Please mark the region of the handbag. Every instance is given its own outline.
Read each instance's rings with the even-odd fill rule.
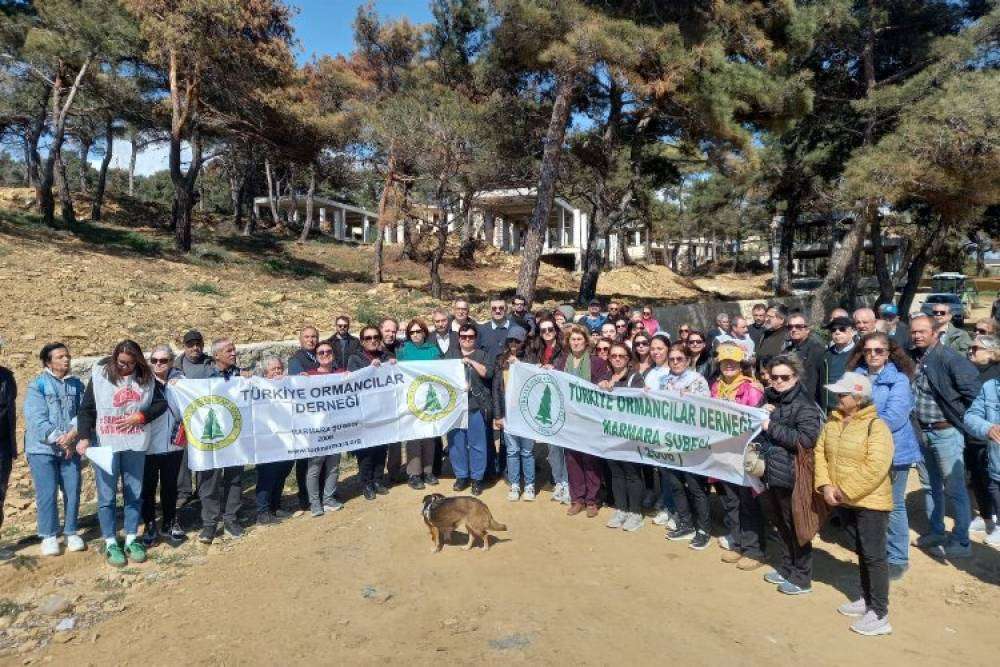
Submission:
[[[763,478],[766,468],[766,460],[762,452],[760,443],[754,442],[750,442],[746,447],[743,460],[743,469],[746,474],[758,478]]]

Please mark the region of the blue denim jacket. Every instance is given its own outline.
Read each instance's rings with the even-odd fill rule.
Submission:
[[[46,370],[29,383],[24,406],[24,414],[26,423],[25,438],[25,454],[58,454],[61,450],[55,445],[48,442],[49,435],[55,432],[65,432],[70,430],[72,420],[76,417],[84,392],[84,385],[76,376],[68,376],[61,381]]]
[[[923,459],[911,418],[913,407],[913,400],[909,378],[897,369],[894,363],[888,362],[881,372],[872,378],[872,399],[878,415],[890,428],[894,446],[893,467],[909,466]],[[866,367],[863,363],[855,369],[859,373],[870,375]]]
[[[966,427],[975,437],[988,442],[989,474],[992,479],[1000,481],[1000,445],[992,441],[987,435],[990,427],[996,424],[1000,424],[1000,383],[996,378],[985,383],[977,396],[965,414],[964,421]]]

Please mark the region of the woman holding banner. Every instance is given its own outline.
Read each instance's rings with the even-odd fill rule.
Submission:
[[[632,369],[644,384],[646,376],[651,369],[655,367],[650,351],[650,337],[640,322],[639,327],[640,331],[630,340],[625,342],[632,354]],[[657,498],[655,488],[655,480],[658,474],[656,465],[640,464],[644,485],[644,492],[642,502],[643,509],[652,508],[656,503]]]
[[[318,518],[324,516],[326,511],[337,511],[343,508],[343,504],[337,500],[335,495],[338,483],[341,455],[337,453],[308,458],[306,483],[311,515]],[[307,371],[307,375],[323,375],[343,371],[337,368],[337,353],[332,341],[326,340],[319,343],[314,351],[319,364],[318,368]],[[320,483],[321,477],[323,481],[321,490]]]
[[[160,535],[156,522],[155,502],[157,487],[159,491],[162,519],[162,532],[175,540],[182,540],[186,535],[175,522],[178,484],[178,478],[184,450],[173,444],[182,419],[168,399],[168,409],[150,424],[150,444],[146,454],[141,495],[142,501],[142,517],[144,525],[143,544],[147,547],[153,547]],[[169,398],[169,382],[183,377],[182,371],[173,367],[174,354],[169,345],[163,344],[155,346],[150,355],[150,362],[154,377],[165,396]]]
[[[762,433],[758,436],[765,463],[764,482],[766,489],[761,500],[770,505],[773,519],[781,537],[783,549],[781,566],[763,576],[765,581],[778,586],[779,592],[790,595],[811,593],[812,551],[810,542],[800,545],[796,531],[792,508],[792,498],[796,477],[797,456],[811,456],[822,424],[822,411],[799,382],[803,365],[796,354],[776,354],[766,363],[771,385],[765,392],[770,417],[762,422]]]
[[[459,350],[449,350],[448,358],[458,359],[463,363],[468,387],[468,415],[467,428],[454,428],[448,434],[448,453],[456,478],[453,488],[456,492],[464,491],[471,484],[473,496],[481,496],[487,464],[487,448],[493,445],[487,441],[486,419],[491,418],[492,400],[490,396],[495,360],[488,357],[485,351],[478,347],[478,330],[473,324],[463,324],[459,330]]]
[[[70,373],[71,354],[64,343],[47,343],[41,350],[39,356],[44,367],[44,371],[28,384],[24,408],[26,426],[25,437],[25,450],[36,494],[37,526],[42,556],[55,556],[60,554],[59,539],[60,528],[65,536],[67,551],[83,551],[86,545],[77,532],[77,523],[80,495],[80,458],[73,448],[77,433],[77,414],[84,392],[84,387],[81,381]],[[62,491],[65,523],[59,525],[58,493]]]
[[[565,454],[570,494],[572,502],[567,514],[571,516],[578,514],[586,508],[586,514],[589,519],[598,515],[598,498],[601,480],[601,459],[595,456],[574,450],[567,450]],[[555,362],[555,368],[589,382],[596,384],[610,377],[610,370],[606,362],[589,352],[587,330],[580,324],[567,325],[565,337],[565,350]]]
[[[544,368],[552,369],[555,361],[562,353],[562,346],[559,340],[560,332],[560,326],[554,317],[541,317],[536,320],[538,336],[532,340],[526,359],[528,363],[536,364]],[[547,460],[549,464],[554,488],[551,500],[565,504],[570,502],[569,484],[565,459],[565,449],[548,443],[548,451]]]
[[[649,359],[652,365],[644,374],[644,381],[646,389],[658,389],[660,378],[669,376],[668,356],[670,349],[670,341],[668,336],[663,333],[650,337],[649,351]],[[675,514],[676,507],[668,480],[669,469],[657,466],[660,483],[661,494],[657,505],[661,508],[653,520],[653,524],[673,530],[677,527]]]
[[[513,502],[522,499],[526,501],[535,501],[535,476],[534,441],[526,437],[513,435],[504,431],[505,401],[505,389],[511,366],[524,359],[527,331],[519,326],[512,326],[507,334],[505,351],[498,357],[492,383],[492,396],[494,429],[503,432],[507,456],[507,474],[510,485],[508,500]],[[524,479],[523,496],[521,492],[521,480],[522,472]]]
[[[128,560],[138,563],[146,560],[146,550],[136,538],[141,516],[141,494],[146,453],[150,443],[151,429],[145,427],[167,411],[167,404],[160,386],[155,380],[138,344],[128,339],[117,344],[108,359],[94,366],[78,415],[80,439],[75,448],[82,457],[95,439],[94,447],[110,449],[109,456],[101,456],[102,465],[95,465],[94,470],[98,496],[98,517],[105,544],[104,554],[107,562],[114,567],[123,567]],[[117,540],[116,527],[116,496],[119,477],[123,488],[125,543],[124,550]]]
[[[661,482],[665,481],[671,492],[676,509],[676,528],[667,531],[666,538],[672,541],[689,541],[691,550],[704,550],[710,543],[710,527],[709,486],[707,477],[686,472],[665,468],[661,474]],[[710,388],[704,377],[690,367],[692,353],[685,344],[675,344],[668,349],[666,373],[660,366],[647,376],[646,386],[664,391],[702,396],[710,396]]]
[[[406,442],[405,447],[407,459],[406,468],[409,486],[416,490],[425,489],[425,484],[437,485],[438,481],[433,472],[433,466],[435,447],[439,440],[438,438],[423,438]],[[424,361],[441,359],[441,353],[436,343],[430,340],[427,324],[421,318],[413,318],[406,326],[406,340],[397,353],[397,361]]]
[[[749,571],[763,566],[766,543],[763,515],[757,498],[750,487],[728,482],[717,482],[725,514],[725,524],[729,534],[719,540],[720,546],[727,550],[720,559],[725,563],[735,563],[738,569]],[[764,389],[745,373],[746,353],[739,345],[729,342],[719,344],[716,353],[720,376],[711,386],[712,397],[758,408],[764,401]]]
[[[383,473],[389,445],[379,445],[358,450],[355,453],[357,459],[363,496],[368,500],[375,500],[376,495],[384,495],[390,492],[384,481]],[[384,363],[395,363],[391,354],[381,347],[382,337],[379,329],[372,324],[362,328],[359,337],[361,341],[362,353],[351,356],[348,360],[347,368],[349,372],[354,372],[370,366],[377,367]]]
[[[644,487],[640,463],[606,459],[611,475],[611,489],[616,511],[606,526],[613,529],[621,528],[630,532],[638,531],[643,526],[642,501]],[[640,388],[644,386],[642,377],[632,370],[629,363],[631,358],[628,348],[623,343],[616,343],[611,346],[609,355],[611,371],[610,377],[598,383],[601,388],[610,391],[622,387]]]

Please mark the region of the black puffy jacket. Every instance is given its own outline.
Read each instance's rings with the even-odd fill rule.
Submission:
[[[768,487],[794,488],[795,476],[795,458],[797,454],[796,443],[807,449],[814,447],[822,426],[822,413],[818,405],[808,394],[802,384],[798,383],[791,389],[780,393],[771,388],[766,391],[767,403],[776,406],[771,414],[768,430],[761,433],[757,440],[763,445],[762,450],[766,463],[765,472],[763,480]]]

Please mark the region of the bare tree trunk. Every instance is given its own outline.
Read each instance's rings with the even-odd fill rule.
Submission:
[[[944,232],[946,226],[944,220],[939,220],[935,230],[927,236],[924,245],[913,255],[913,259],[906,268],[906,281],[901,291],[898,307],[899,313],[901,318],[908,320],[912,303],[927,265],[944,245],[947,236]]]
[[[71,227],[76,224],[76,217],[69,185],[69,179],[65,163],[60,152],[55,155],[55,166],[56,176],[55,183],[60,201],[62,222],[64,226]]]
[[[89,190],[87,181],[88,163],[87,161],[92,147],[91,142],[89,140],[80,140],[79,155],[80,162],[78,175],[79,181],[79,191],[84,194]]]
[[[101,220],[103,202],[105,195],[108,170],[113,156],[114,124],[114,120],[110,113],[106,119],[105,132],[105,150],[98,175],[97,183],[92,203],[91,215],[91,219],[95,221]]]
[[[89,55],[78,70],[75,78],[63,99],[64,75],[61,63],[50,92],[52,121],[51,134],[52,138],[46,158],[42,161],[36,153],[35,158],[41,166],[41,171],[36,196],[40,211],[46,224],[50,226],[54,226],[55,204],[52,189],[55,179],[55,161],[60,155],[65,136],[66,117],[91,62]],[[64,220],[67,212],[64,205]]]
[[[522,252],[522,264],[518,275],[517,293],[523,296],[528,303],[533,304],[542,249],[554,198],[556,181],[563,150],[563,145],[570,116],[572,95],[576,84],[576,76],[571,74],[561,74],[557,83],[556,95],[544,143],[544,147],[534,207],[526,232]]]
[[[276,227],[280,225],[280,221],[278,209],[278,202],[275,195],[276,191],[275,186],[275,180],[272,171],[271,164],[269,159],[265,159],[265,172],[267,184],[268,201],[272,216],[273,221]]]
[[[599,245],[599,240],[605,236],[607,226],[605,212],[596,205],[588,219],[588,240],[582,263],[582,275],[577,300],[577,305],[587,305],[596,295],[600,272],[603,267],[604,255]],[[597,190],[601,189],[601,183],[597,182]]]
[[[886,262],[882,236],[882,228],[880,216],[876,213],[871,225],[870,237],[872,248],[874,266],[879,288],[879,295],[875,304],[875,308],[883,304],[892,304],[895,294],[895,285]]]
[[[300,243],[306,243],[313,224],[313,218],[314,196],[316,183],[315,172],[314,168],[310,170],[310,179],[306,199],[306,204],[305,219],[303,222],[303,228],[299,240]]]
[[[845,237],[840,247],[835,248],[830,258],[827,275],[823,282],[814,293],[810,309],[810,322],[823,322],[846,278],[850,267],[854,264],[856,258],[861,251],[869,225],[870,217],[870,212],[866,209]]]
[[[418,263],[420,259],[417,252],[415,221],[412,217],[408,216],[404,219],[403,244],[401,253],[403,257]]]
[[[134,128],[130,134],[130,145],[131,151],[128,170],[128,196],[134,197],[134,180],[137,155],[139,148],[139,132]]]
[[[789,197],[786,203],[786,210],[778,229],[779,234],[778,271],[776,283],[776,291],[778,295],[787,295],[792,293],[793,255],[795,232],[798,226],[799,218],[801,212],[799,194],[795,193]]]

